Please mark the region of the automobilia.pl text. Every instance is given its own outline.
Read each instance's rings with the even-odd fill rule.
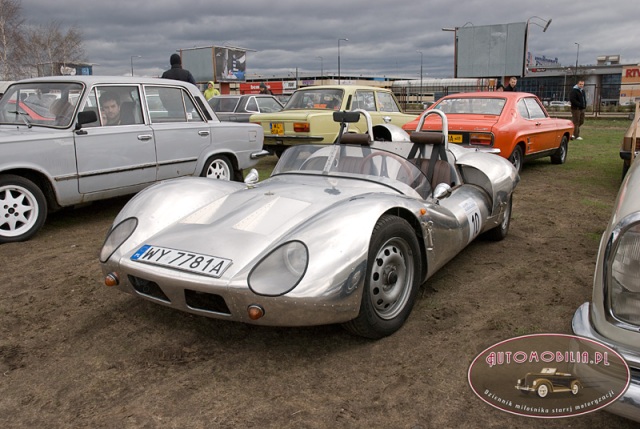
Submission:
[[[516,363],[516,364],[540,362],[547,363],[555,362],[580,363],[609,366],[608,356],[608,352],[596,352],[590,353],[586,351],[581,352],[575,351],[544,351],[540,352],[536,351],[514,351],[507,351],[503,352],[490,352],[484,361],[491,367],[498,365]]]

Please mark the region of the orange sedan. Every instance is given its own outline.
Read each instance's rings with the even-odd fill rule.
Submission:
[[[475,92],[455,94],[443,97],[428,109],[438,109],[446,114],[449,125],[449,143],[457,144],[480,149],[498,149],[501,156],[510,160],[519,172],[524,162],[531,159],[547,156],[551,156],[551,163],[562,164],[566,161],[569,140],[573,132],[573,123],[569,120],[550,117],[543,105],[535,95],[522,92]],[[435,115],[430,115],[425,121],[422,131],[440,131],[441,122],[435,119]],[[418,119],[407,123],[402,128],[409,133],[416,130]]]

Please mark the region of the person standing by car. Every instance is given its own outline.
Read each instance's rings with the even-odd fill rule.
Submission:
[[[208,84],[207,88],[204,92],[203,94],[208,102],[212,97],[220,95],[220,94],[219,90],[214,87],[214,85],[213,81],[209,81]]]
[[[164,78],[178,80],[191,83],[195,85],[196,81],[190,71],[182,68],[181,58],[179,54],[175,53],[170,56],[170,62],[171,68],[163,73],[161,77]]]
[[[513,76],[511,77],[510,78],[508,84],[504,87],[504,91],[510,92],[514,92],[517,90],[515,89],[517,82],[517,77]]]
[[[584,91],[584,80],[579,80],[577,84],[572,89],[569,95],[569,99],[571,107],[572,119],[574,126],[574,132],[571,139],[580,140],[584,140],[580,135],[580,126],[584,123],[586,104],[586,95]]]

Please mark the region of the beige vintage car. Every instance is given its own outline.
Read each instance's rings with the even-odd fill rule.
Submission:
[[[635,115],[633,115],[632,123],[626,131],[620,151],[620,156],[623,161],[622,179],[624,179],[625,176],[635,158],[638,151],[640,140],[639,128],[640,116],[639,112],[640,108],[640,103],[636,103],[636,108]],[[632,143],[635,139],[635,150],[631,151]]]
[[[400,127],[418,116],[403,113],[395,96],[389,89],[367,86],[345,85],[327,85],[325,86],[315,86],[299,89],[294,93],[282,111],[275,113],[251,115],[250,121],[261,125],[264,132],[264,148],[280,156],[285,149],[298,144],[321,143],[332,143],[336,141],[340,125],[333,121],[333,112],[360,109],[367,111],[375,125],[387,123]],[[349,130],[358,133],[367,132],[365,120],[361,120],[357,123],[349,125]]]

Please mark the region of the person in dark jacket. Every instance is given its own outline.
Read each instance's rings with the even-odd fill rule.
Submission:
[[[170,60],[171,68],[163,73],[161,77],[164,78],[178,80],[192,83],[192,84],[196,85],[196,82],[192,74],[187,70],[182,68],[181,58],[179,54],[175,53],[170,56]]]
[[[584,140],[580,135],[580,127],[584,122],[586,105],[587,105],[585,92],[584,91],[584,80],[579,80],[577,84],[572,89],[569,94],[569,100],[571,105],[572,121],[574,125],[574,131],[572,138],[576,140]]]
[[[515,86],[516,88],[517,81],[517,77],[513,76],[511,77],[510,78],[508,84],[504,87],[504,91],[510,92],[511,91],[512,92],[516,91]]]

